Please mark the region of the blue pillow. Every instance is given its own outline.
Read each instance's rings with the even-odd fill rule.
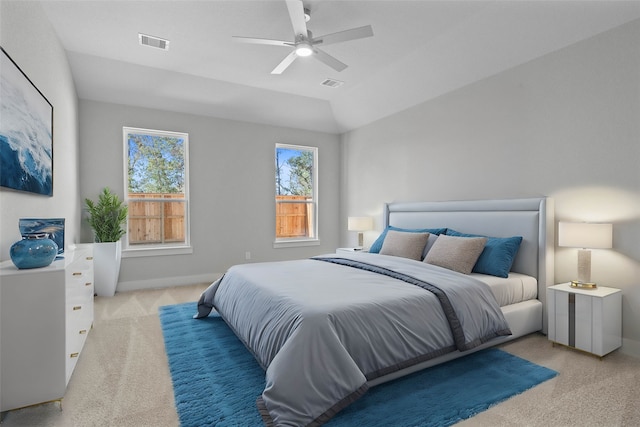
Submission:
[[[487,241],[484,249],[477,261],[472,271],[476,273],[481,273],[506,278],[511,269],[513,263],[522,241],[522,236],[517,236],[505,238],[491,237],[472,234],[461,233],[451,229],[447,229],[446,234],[451,236],[468,237],[487,237]]]
[[[382,247],[385,238],[388,231],[391,230],[403,232],[428,233],[438,235],[445,233],[447,229],[445,228],[427,229],[429,228],[421,229],[408,229],[400,228],[392,226],[388,226],[380,235],[372,245],[369,249],[369,253],[379,253]]]

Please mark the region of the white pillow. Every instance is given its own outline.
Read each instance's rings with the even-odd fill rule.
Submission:
[[[430,234],[428,233],[400,232],[400,231],[389,230],[384,240],[380,253],[384,255],[390,255],[408,258],[420,261],[422,258],[423,251],[427,243]]]
[[[483,250],[487,240],[485,237],[457,237],[445,235],[440,235],[425,257],[424,262],[445,268],[465,274],[470,274],[476,262]]]

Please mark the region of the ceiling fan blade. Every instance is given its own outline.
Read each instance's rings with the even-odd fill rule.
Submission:
[[[231,36],[235,41],[243,43],[256,44],[270,45],[285,46],[290,47],[295,45],[295,43],[285,41],[268,39],[237,36]]]
[[[347,68],[347,65],[338,60],[332,56],[321,50],[314,47],[314,54],[313,56],[325,64],[337,71],[340,72]]]
[[[301,35],[306,38],[308,34],[304,12],[304,7],[302,1],[298,0],[287,0],[286,3],[288,9],[291,22],[295,33],[296,39]]]
[[[281,61],[271,73],[272,74],[280,74],[286,70],[297,57],[297,56],[294,49],[290,54]]]
[[[325,45],[357,39],[369,37],[373,36],[373,31],[371,25],[360,27],[352,29],[329,34],[315,38],[312,41],[313,44],[320,44]]]

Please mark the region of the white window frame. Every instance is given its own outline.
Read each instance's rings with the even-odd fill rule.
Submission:
[[[278,148],[309,151],[313,152],[313,165],[312,180],[313,190],[312,194],[313,214],[313,221],[314,237],[310,237],[302,238],[298,237],[288,238],[280,238],[276,237],[276,232],[275,227],[276,223],[274,215],[274,240],[273,248],[282,248],[320,245],[318,224],[319,212],[318,189],[318,147],[276,143],[274,153],[274,181],[277,169],[276,163],[277,159],[276,155]],[[292,203],[290,202],[277,202],[275,198],[276,194],[274,184],[274,214],[276,209],[275,208],[278,203]]]
[[[123,239],[122,258],[153,256],[189,254],[193,252],[191,245],[190,234],[190,207],[189,184],[189,134],[185,132],[178,132],[149,129],[130,127],[123,127],[124,181],[124,186],[125,202],[129,204],[128,171],[129,163],[128,134],[132,133],[150,135],[161,136],[178,137],[184,139],[184,202],[185,214],[184,218],[185,226],[185,243],[155,243],[131,246],[129,244],[128,232],[129,228],[129,218],[127,218],[127,232]],[[156,199],[144,199],[147,201],[153,201]]]

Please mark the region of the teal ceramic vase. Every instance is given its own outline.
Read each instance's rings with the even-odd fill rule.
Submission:
[[[10,257],[15,266],[19,269],[27,269],[44,267],[50,265],[55,258],[58,252],[58,247],[56,243],[50,239],[48,233],[30,233],[24,235],[22,239],[14,243],[10,249]]]

